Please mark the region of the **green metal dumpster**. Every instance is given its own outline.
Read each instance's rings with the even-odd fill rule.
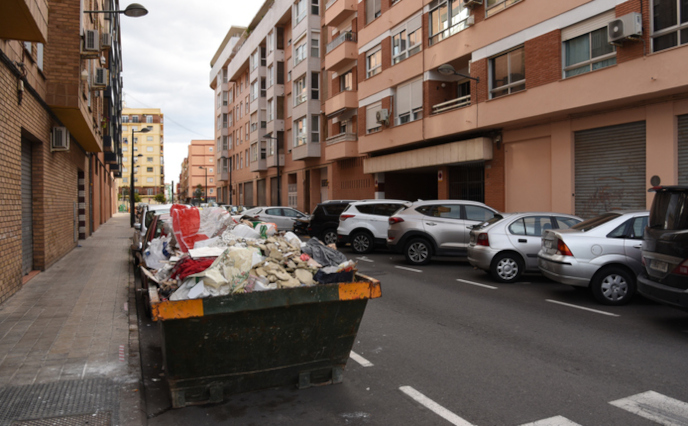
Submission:
[[[153,318],[158,321],[162,336],[162,348],[165,373],[169,385],[173,407],[178,408],[193,404],[222,402],[225,396],[255,390],[286,386],[305,388],[315,385],[338,383],[342,381],[343,371],[350,355],[368,299],[381,297],[380,281],[357,273],[353,282],[257,292],[183,301],[159,301],[157,292],[151,288],[150,295]]]

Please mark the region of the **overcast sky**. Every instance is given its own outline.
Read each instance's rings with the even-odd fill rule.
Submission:
[[[214,94],[209,85],[210,62],[231,26],[247,26],[264,1],[260,0],[137,0],[149,11],[148,15],[137,18],[121,17],[121,29],[123,64],[123,97],[128,108],[160,108],[164,116],[164,147],[165,183],[178,182],[182,162],[188,152],[187,147],[192,139],[214,140]],[[124,9],[131,1],[125,0],[120,2],[120,8]]]

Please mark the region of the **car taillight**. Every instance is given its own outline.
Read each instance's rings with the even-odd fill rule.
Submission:
[[[403,219],[399,217],[391,217],[388,219],[388,223],[391,225],[398,223],[404,222],[404,219]]]
[[[686,276],[688,276],[688,259],[686,259],[676,267],[672,272],[674,274]]]
[[[486,233],[481,233],[477,236],[476,245],[482,246],[486,246],[489,247],[489,241],[488,234]]]
[[[561,239],[557,239],[557,246],[558,254],[566,256],[573,256],[572,252],[570,250],[566,244]]]
[[[355,217],[355,215],[347,214],[344,214],[340,215],[340,221],[344,221],[349,218]]]

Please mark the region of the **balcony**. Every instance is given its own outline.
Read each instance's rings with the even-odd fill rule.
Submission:
[[[325,69],[334,71],[356,61],[358,56],[357,41],[356,33],[350,32],[344,32],[337,37],[327,45],[325,60]]]
[[[357,92],[353,91],[343,91],[332,97],[326,101],[325,108],[325,112],[329,115],[341,110],[350,109],[358,109],[358,101]]]
[[[341,159],[357,157],[358,155],[358,142],[357,134],[353,133],[340,133],[340,134],[327,138],[326,141],[325,155],[327,161],[332,161]]]
[[[466,96],[460,97],[449,101],[438,104],[432,106],[432,114],[435,114],[467,106],[470,106],[471,102],[471,94]]]
[[[296,147],[292,148],[292,158],[294,161],[307,159],[308,158],[321,158],[321,143],[310,143],[306,143]]]
[[[4,4],[2,8],[3,13],[0,13],[0,39],[8,39],[28,41],[33,41],[46,44],[48,36],[48,4],[47,0],[2,0]]]
[[[357,0],[329,0],[326,5],[325,18],[325,25],[330,26],[337,26],[354,15],[357,11]]]
[[[284,168],[285,164],[285,157],[283,153],[279,154],[279,163],[277,160],[277,156],[273,154],[274,155],[269,155],[267,158],[267,167],[270,168],[279,166]],[[283,151],[281,149],[280,152],[282,152]]]
[[[115,164],[119,164],[120,160],[120,156],[116,153],[112,152],[105,152],[104,155],[104,160],[105,164],[111,164],[109,165]]]
[[[266,159],[257,159],[259,160],[252,161],[250,164],[250,170],[251,172],[255,172],[266,171],[267,169]]]

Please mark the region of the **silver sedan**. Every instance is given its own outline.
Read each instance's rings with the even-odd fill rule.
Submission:
[[[479,225],[473,227],[470,233],[470,242],[468,248],[468,260],[471,265],[479,269],[489,272],[496,281],[510,283],[517,281],[523,272],[539,272],[537,258],[541,245],[541,237],[546,229],[566,229],[582,221],[582,219],[572,215],[543,212],[526,212],[499,215]]]
[[[283,230],[290,231],[293,229],[295,221],[300,218],[306,218],[307,216],[303,213],[295,209],[289,207],[273,206],[267,207],[256,207],[242,212],[242,216],[248,216],[256,220],[275,224],[278,230],[283,231]]]
[[[579,287],[588,287],[598,302],[609,305],[621,305],[627,303],[636,292],[636,277],[643,268],[641,257],[644,231],[648,221],[648,211],[616,211],[606,213],[578,224],[567,230],[554,230],[546,231],[542,239],[542,247],[538,254],[538,266],[545,276],[555,281]]]

